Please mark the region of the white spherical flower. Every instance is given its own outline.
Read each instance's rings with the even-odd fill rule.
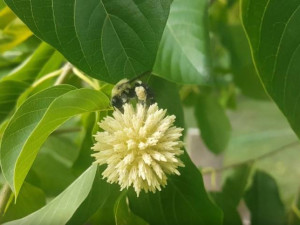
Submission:
[[[166,110],[159,109],[156,103],[148,107],[141,104],[137,104],[135,109],[131,104],[124,104],[124,114],[116,109],[113,113],[113,117],[107,117],[98,125],[105,131],[99,132],[95,135],[96,143],[92,149],[97,153],[93,154],[98,164],[107,164],[107,167],[102,174],[109,183],[117,183],[121,186],[121,190],[133,186],[138,196],[141,190],[154,192],[167,184],[167,174],[174,174],[181,175],[177,169],[179,166],[183,167],[184,165],[178,156],[183,154],[183,144],[180,140],[183,129],[174,127],[175,115],[166,116]]]

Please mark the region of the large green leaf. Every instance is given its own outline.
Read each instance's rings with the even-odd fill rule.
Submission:
[[[125,77],[133,77],[141,73],[152,69],[158,47],[169,12],[170,0],[148,0],[144,1],[130,0],[84,0],[80,1],[72,0],[63,1],[59,0],[39,0],[35,1],[27,0],[5,0],[8,5],[28,26],[38,37],[52,45],[57,49],[73,64],[87,74],[96,78],[104,80],[108,82],[116,82]]]
[[[93,185],[97,169],[97,165],[93,165],[75,181],[63,192],[43,208],[33,213],[28,216],[21,219],[6,223],[6,225],[26,225],[30,224],[61,225],[65,225],[72,216],[88,195]]]
[[[201,131],[201,135],[205,143],[210,150],[215,153],[220,153],[226,148],[230,138],[231,131],[231,127],[230,122],[226,114],[225,109],[221,106],[216,97],[211,94],[202,94],[198,97],[195,109],[195,115],[197,122],[198,126]]]
[[[148,84],[153,92],[154,92],[155,98],[155,99],[158,103],[159,107],[163,108],[168,110],[168,114],[172,114],[176,116],[176,118],[175,125],[184,128],[184,121],[183,110],[180,99],[179,94],[178,88],[176,84],[165,80],[166,79],[158,78],[160,77],[151,76],[149,80],[148,79]]]
[[[145,194],[143,191],[137,199],[136,194],[131,188],[128,194],[130,207],[133,213],[139,216],[152,225],[164,225],[168,224],[172,225],[193,224],[213,225],[222,224],[222,214],[219,208],[214,205],[210,200],[205,190],[200,172],[192,162],[186,152],[182,157],[185,167],[179,169],[181,176],[168,176],[168,185],[159,192]],[[162,108],[167,109],[169,114],[174,114],[176,117],[176,126],[184,127],[183,113],[177,87],[176,84],[172,83],[160,78],[155,77],[151,77],[148,84],[155,94],[158,105]]]
[[[209,57],[209,49],[208,26],[207,10],[208,0],[174,0],[171,7],[170,14],[160,45],[154,68],[154,73],[169,80],[181,83],[202,84],[208,81],[210,72]]]
[[[154,194],[150,193],[146,194],[143,191],[137,199],[135,191],[130,192],[129,197],[130,207],[135,214],[141,217],[152,225],[180,225],[184,224],[211,225],[222,225],[222,213],[220,209],[211,202],[205,190],[201,175],[199,171],[191,161],[186,153],[182,158],[185,165],[184,169],[180,169],[181,176],[170,176],[168,179],[168,183],[166,187]]]
[[[247,192],[245,196],[245,200],[248,207],[251,213],[251,224],[260,225],[282,225],[286,224],[285,217],[285,211],[284,206],[280,198],[279,193],[276,182],[272,177],[265,173],[261,171],[257,171],[254,176],[253,182],[251,188]]]
[[[300,41],[299,37],[300,33],[299,27],[300,19],[300,0],[290,1],[260,0],[242,0],[242,20],[250,42],[254,61],[261,79],[267,91],[277,104],[289,121],[292,127],[298,136],[300,135],[300,119],[299,115],[300,111],[300,93],[298,85],[300,80],[299,72],[300,68],[299,59],[300,61]]]
[[[4,175],[11,187],[17,195],[24,180],[41,146],[50,134],[59,126],[71,117],[83,113],[103,110],[107,110],[109,103],[109,99],[101,92],[88,89],[78,89],[69,85],[60,85],[45,90],[34,95],[26,100],[23,105],[19,108],[10,121],[4,133],[1,145],[1,160],[2,170]]]

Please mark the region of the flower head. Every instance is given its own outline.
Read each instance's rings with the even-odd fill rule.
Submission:
[[[181,175],[177,169],[180,166],[184,166],[182,162],[177,156],[183,154],[183,150],[181,149],[183,145],[180,139],[183,129],[173,126],[175,119],[175,115],[166,116],[166,110],[159,109],[157,104],[153,104],[149,107],[141,104],[137,104],[135,109],[131,104],[124,104],[124,114],[118,110],[113,111],[113,117],[107,117],[98,125],[105,131],[99,132],[95,135],[96,143],[92,149],[97,153],[93,154],[98,164],[107,164],[107,167],[102,174],[109,183],[117,183],[121,186],[121,190],[132,185],[138,196],[141,190],[154,192],[167,184],[167,174],[173,174]]]

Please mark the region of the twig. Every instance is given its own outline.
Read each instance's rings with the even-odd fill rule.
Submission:
[[[71,70],[73,66],[69,63],[66,63],[66,64],[63,68],[61,73],[56,81],[54,85],[56,85],[54,86],[58,85],[62,84],[65,80],[67,76]]]
[[[2,188],[0,194],[0,223],[4,215],[6,207],[10,197],[12,191],[11,190],[8,184],[6,182]]]
[[[270,156],[272,156],[280,152],[295,146],[299,145],[299,141],[295,141],[295,142],[290,143],[280,147],[277,149],[267,153],[261,155],[261,156],[251,159],[249,159],[245,161],[233,164],[220,168],[218,168],[214,169],[214,173],[222,172],[223,171],[234,168],[242,166],[246,164],[250,164],[255,162],[256,161],[261,160]],[[208,174],[212,173],[212,170],[206,170],[202,171],[202,174]]]
[[[73,70],[74,74],[79,78],[89,85],[93,88],[97,90],[99,89],[99,87],[97,83],[92,81],[93,80],[90,80],[87,76],[82,73],[76,68],[74,66]]]
[[[44,76],[32,84],[32,87],[35,87],[47,80],[56,76],[60,75],[62,73],[63,69],[59,69],[59,70],[54,71]]]

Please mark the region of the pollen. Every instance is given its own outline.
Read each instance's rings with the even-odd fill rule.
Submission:
[[[184,167],[183,162],[177,157],[183,154],[183,144],[180,140],[183,129],[174,126],[175,115],[166,115],[167,111],[159,108],[156,103],[149,106],[141,104],[137,104],[135,108],[130,104],[125,104],[123,113],[116,109],[113,113],[112,117],[106,117],[99,125],[103,130],[103,132],[98,132],[95,136],[96,142],[92,149],[96,152],[92,155],[95,159],[95,163],[108,165],[101,175],[110,183],[118,183],[122,190],[132,186],[139,197],[141,190],[154,193],[167,185],[167,175],[173,174],[180,175],[177,167]]]

